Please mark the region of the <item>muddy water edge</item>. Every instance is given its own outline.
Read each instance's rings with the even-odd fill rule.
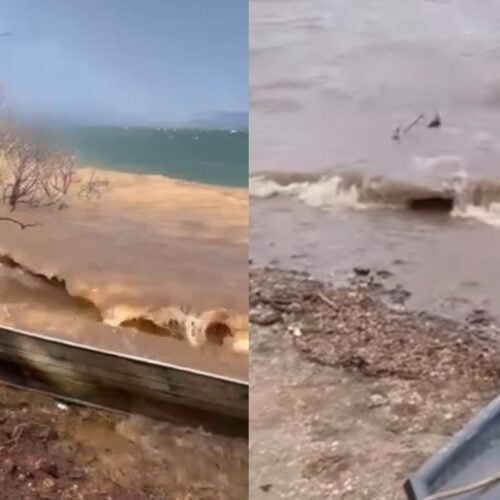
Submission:
[[[164,177],[106,172],[101,174],[109,184],[101,199],[92,201],[70,198],[66,209],[17,210],[15,215],[23,221],[38,224],[23,231],[13,225],[4,224],[0,243],[2,256],[1,289],[3,304],[0,320],[8,325],[49,334],[107,349],[181,364],[239,378],[246,378],[247,368],[248,332],[247,316],[248,280],[246,272],[248,250],[248,195],[243,189],[218,188],[168,179]],[[82,177],[89,173],[82,169]]]
[[[99,174],[108,185],[100,200],[87,201],[71,196],[64,210],[46,209],[35,210],[21,209],[7,215],[38,225],[23,230],[7,223],[2,225],[0,275],[0,320],[2,324],[110,350],[176,364],[242,380],[248,378],[248,283],[247,279],[248,245],[248,199],[244,190],[211,187],[158,177],[107,172]],[[137,417],[125,417],[101,411],[57,404],[53,399],[2,387],[0,401],[0,418],[2,422],[0,479],[8,499],[21,494],[23,498],[148,499],[241,499],[248,495],[248,441],[244,438],[212,434],[200,428],[184,427]]]

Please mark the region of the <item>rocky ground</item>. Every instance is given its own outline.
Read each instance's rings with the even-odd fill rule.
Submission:
[[[481,407],[496,395],[500,386],[500,345],[496,340],[496,327],[484,311],[474,311],[466,325],[404,310],[405,289],[386,290],[383,284],[384,274],[375,275],[369,270],[357,269],[351,286],[335,289],[304,274],[270,269],[254,269],[251,273],[250,319],[251,326],[250,477],[250,498],[255,499],[292,498],[310,499],[397,500],[405,498],[402,488],[404,480],[455,433]]]
[[[62,406],[50,398],[0,386],[0,500],[53,500],[57,499],[86,500],[167,500],[239,500],[248,497],[248,442],[244,439],[215,436],[198,429],[184,428],[137,417],[124,417],[102,411],[74,406]]]

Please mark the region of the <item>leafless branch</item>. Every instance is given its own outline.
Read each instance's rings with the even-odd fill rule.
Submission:
[[[95,175],[95,170],[93,170],[89,179],[82,185],[78,194],[80,198],[88,200],[96,200],[101,198],[103,191],[109,187],[109,181],[106,179],[101,179]]]
[[[67,207],[66,198],[72,193],[81,198],[88,200],[99,199],[109,184],[108,180],[99,179],[94,171],[91,175],[89,180],[85,182],[78,178],[76,157],[69,152],[54,146],[23,128],[19,127],[6,105],[5,95],[0,87],[0,203],[9,207],[12,213],[21,205],[31,208],[36,208],[56,206],[60,210]],[[32,223],[24,223],[15,218],[9,217],[0,217],[0,221],[9,222],[17,225],[22,229],[39,225]],[[74,186],[79,186],[79,190],[73,191]]]
[[[415,118],[412,122],[403,129],[403,134],[406,134],[412,128],[418,124],[424,117],[424,116],[425,115],[421,114]]]
[[[0,127],[0,201],[9,206],[12,212],[21,204],[31,207],[41,207],[61,204],[73,185],[77,183],[76,174],[76,161],[74,156],[70,154],[51,147],[41,141],[34,140],[20,130],[15,130],[10,126]]]
[[[0,217],[0,222],[10,222],[17,225],[23,230],[30,227],[35,227],[40,225],[37,223],[24,223],[16,219],[8,217]]]

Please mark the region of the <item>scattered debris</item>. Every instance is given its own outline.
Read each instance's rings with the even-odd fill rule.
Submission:
[[[388,298],[392,304],[404,305],[411,296],[411,292],[407,290],[401,285],[397,285],[393,288],[382,291],[382,295]]]
[[[306,358],[320,364],[354,370],[370,376],[396,375],[410,379],[425,370],[434,372],[435,381],[474,371],[482,376],[500,375],[496,344],[486,351],[484,341],[465,331],[466,325],[459,325],[450,320],[388,308],[383,299],[388,296],[390,302],[402,305],[412,294],[400,285],[374,293],[371,289],[353,285],[349,287],[334,289],[321,282],[303,277],[288,271],[266,269],[251,271],[252,287],[250,293],[253,310],[260,302],[279,313],[287,303],[301,303],[303,309],[295,311],[289,310],[282,317],[285,325],[294,336],[296,346]],[[254,295],[253,289],[258,289],[258,296]]]
[[[440,117],[438,113],[436,112],[435,116],[427,126],[427,128],[438,128],[441,126],[442,122]]]
[[[408,263],[405,260],[401,259],[394,259],[393,262],[394,265],[404,265]]]
[[[381,278],[382,279],[387,279],[393,276],[393,273],[390,271],[382,269],[383,270],[378,270],[376,273],[377,277]]]
[[[387,399],[383,396],[380,394],[371,394],[369,398],[369,402],[368,406],[370,409],[377,408],[383,406],[387,403]]]
[[[479,336],[469,325],[428,314],[405,311],[397,312],[385,305],[377,291],[366,285],[366,280],[353,280],[353,284],[340,288],[307,277],[299,273],[275,269],[251,269],[250,274],[250,308],[265,306],[280,310],[284,302],[300,304],[301,310],[282,313],[282,324],[270,327],[251,326],[251,337],[255,343],[272,342],[273,349],[252,351],[252,391],[250,447],[253,474],[249,479],[254,498],[267,498],[258,481],[259,477],[273,478],[275,494],[283,498],[341,498],[345,500],[404,499],[403,481],[440,448],[482,407],[497,394],[500,381],[500,343]],[[298,325],[303,335],[295,339],[289,332]]]
[[[397,127],[393,133],[392,136],[392,140],[397,141],[401,140],[400,139],[401,131],[400,127]]]
[[[369,268],[361,267],[354,267],[353,270],[354,274],[358,276],[365,277],[369,275],[370,275],[371,271]]]
[[[487,311],[483,309],[474,309],[466,318],[466,322],[474,326],[480,326],[487,327],[495,323],[493,316]]]
[[[280,312],[274,310],[269,308],[259,308],[261,309],[253,310],[250,314],[250,321],[255,324],[262,326],[268,326],[276,323],[281,320],[281,316]]]
[[[403,129],[403,134],[405,134],[407,133],[421,121],[424,117],[424,116],[425,115],[421,114],[415,118],[410,124]]]
[[[425,117],[425,114],[420,114],[410,123],[406,127],[402,128],[398,126],[394,131],[392,135],[392,140],[399,141],[403,135],[407,134],[410,130],[420,123]],[[440,116],[436,111],[434,118],[427,124],[427,128],[438,128],[442,125],[442,121]]]

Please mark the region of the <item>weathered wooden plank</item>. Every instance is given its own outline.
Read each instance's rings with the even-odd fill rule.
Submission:
[[[208,382],[203,377],[183,372],[153,365],[147,364],[145,370],[143,365],[133,362],[124,365],[122,357],[118,358],[119,362],[97,353],[89,353],[85,351],[61,351],[57,345],[48,345],[45,351],[40,353],[40,346],[26,346],[26,341],[20,346],[13,347],[11,343],[4,343],[0,334],[0,357],[8,359],[15,358],[22,364],[28,359],[31,366],[43,365],[47,373],[54,371],[62,375],[77,373],[82,376],[89,377],[99,377],[120,385],[126,384],[130,386],[143,386],[163,392],[167,390],[172,393],[180,393],[187,390],[191,398],[203,401],[213,401],[215,392],[220,392],[220,398],[224,399],[226,406],[233,406],[237,409],[241,404],[241,388],[239,384],[230,385],[225,381],[210,378]],[[33,344],[31,338],[29,343]]]
[[[52,394],[64,399],[129,413],[140,414],[155,418],[190,424],[196,423],[221,432],[243,434],[247,433],[248,409],[248,386],[246,382],[178,366],[102,350],[62,340],[0,326],[0,380],[12,385]]]

